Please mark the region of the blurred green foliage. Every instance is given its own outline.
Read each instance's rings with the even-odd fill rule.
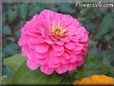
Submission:
[[[53,84],[59,84],[57,83],[66,84],[71,84],[72,79],[79,79],[83,77],[92,75],[93,74],[106,74],[111,76],[114,77],[114,13],[112,8],[89,8],[85,8],[77,7],[76,8],[75,3],[3,3],[2,16],[2,25],[3,45],[3,53],[2,51],[3,57],[3,75],[2,77],[3,83],[11,83],[16,84],[20,83],[22,84],[27,83],[31,83],[38,84],[47,83],[51,84],[53,81]],[[56,74],[56,73],[50,76],[46,76],[43,74],[38,70],[34,71],[30,71],[25,65],[25,58],[20,58],[22,57],[19,53],[20,53],[20,49],[17,44],[19,38],[21,33],[20,32],[21,27],[25,24],[25,22],[31,19],[33,15],[34,15],[40,12],[45,9],[49,9],[66,14],[68,14],[74,17],[74,18],[78,18],[82,24],[86,27],[89,32],[90,43],[87,55],[85,57],[85,64],[82,66],[78,68],[79,69],[73,72],[69,72],[66,74],[61,75],[61,76]],[[69,73],[72,76],[68,76]],[[60,78],[64,76],[64,79]],[[37,81],[38,76],[40,77]],[[18,54],[16,55],[13,54]]]

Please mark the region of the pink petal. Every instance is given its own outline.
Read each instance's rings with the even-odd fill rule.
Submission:
[[[27,48],[23,47],[22,50],[22,55],[25,56],[27,55]]]
[[[68,71],[71,71],[76,69],[76,65],[74,64],[69,64],[68,67]]]
[[[75,55],[73,55],[70,60],[69,62],[71,63],[75,63],[78,59],[79,58]]]
[[[68,33],[66,34],[71,35],[76,35],[77,31],[78,28],[77,28],[73,26],[71,28],[73,29],[69,29]]]
[[[76,61],[77,66],[81,66],[84,62],[84,58],[81,56],[79,56],[78,59],[77,63]]]
[[[85,37],[82,38],[78,41],[83,42],[87,42],[88,40],[88,36],[86,34]]]
[[[56,41],[56,44],[59,45],[64,45],[64,42],[62,41]]]
[[[83,47],[82,53],[85,55],[87,52],[89,50],[85,47],[84,49]]]
[[[63,38],[61,38],[61,41],[65,42],[69,42],[71,39],[71,37],[67,36]]]
[[[32,70],[33,70],[37,69],[40,65],[35,62],[34,59],[30,59],[30,57],[27,61],[27,66]]]
[[[66,52],[65,51],[63,55],[64,57],[64,58],[68,60],[69,59],[71,58],[70,54]]]
[[[59,56],[63,55],[64,51],[54,51],[54,50],[50,53],[54,56]]]
[[[48,36],[49,32],[47,28],[49,27],[44,27],[46,28],[42,28],[41,33],[44,38],[46,38]]]
[[[36,53],[34,53],[36,58],[41,59],[42,59],[46,58],[47,54],[48,53],[43,53],[43,54],[35,52]]]
[[[58,39],[52,36],[51,35],[51,39],[55,41],[58,41]]]
[[[83,49],[83,45],[79,43],[77,43],[76,42],[74,51],[78,51]]]
[[[44,65],[40,67],[41,72],[42,72],[48,75],[50,75],[55,71],[53,69],[48,67],[47,65]]]
[[[55,44],[55,43],[52,39],[48,38],[46,38],[45,41],[46,42],[49,44]]]
[[[21,46],[25,46],[26,45],[26,41],[25,39],[24,41],[25,37],[21,37],[18,42],[18,45]]]
[[[61,66],[55,69],[58,74],[61,74],[67,71],[67,66],[65,65],[61,65]]]
[[[59,45],[55,45],[57,44],[53,45],[52,46],[55,51],[64,51],[64,47]]]
[[[44,40],[42,36],[41,35],[37,35],[37,38],[33,37],[29,39],[31,40],[29,40],[31,43],[36,44],[44,42]]]
[[[61,63],[64,64],[68,64],[68,60],[67,60],[63,57],[61,57],[63,56],[59,57]]]
[[[42,44],[38,44],[36,47],[36,51],[39,53],[46,53],[48,51],[49,45],[46,43],[41,43]]]
[[[79,41],[80,37],[81,36],[76,36],[78,35],[72,37],[72,41],[77,42]]]
[[[72,54],[77,55],[82,53],[82,51],[80,50],[76,51],[72,51]]]
[[[27,35],[31,36],[32,37],[37,37],[39,33],[34,30],[35,31],[27,31]]]
[[[58,57],[54,56],[51,56],[51,54],[48,60],[47,65],[52,68],[55,68],[59,66],[60,65],[59,61],[60,62]]]
[[[83,35],[84,32],[86,32],[86,29],[82,26],[81,26],[77,29],[76,34],[79,35]]]
[[[36,57],[35,62],[41,65],[43,65],[47,63],[48,62],[47,58],[41,59],[37,58]]]
[[[75,48],[75,44],[71,42],[65,44],[65,48],[70,49],[68,50],[73,50]]]

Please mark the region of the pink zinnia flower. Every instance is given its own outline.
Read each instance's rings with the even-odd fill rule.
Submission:
[[[74,18],[69,15],[67,15],[48,10],[45,10],[40,13],[41,14],[36,14],[32,19],[25,24],[21,31],[22,33],[18,43],[20,47],[21,45],[22,47],[22,55],[28,57],[27,60],[27,66],[32,70],[36,70],[39,66],[41,71],[42,72],[49,75],[53,73],[55,71],[59,74],[61,74],[67,71],[71,71],[76,69],[76,68],[84,63],[84,58],[82,57],[86,54],[88,45],[88,31],[82,26],[78,20]]]

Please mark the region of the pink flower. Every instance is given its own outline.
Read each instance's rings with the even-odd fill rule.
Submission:
[[[88,45],[88,31],[82,26],[78,20],[74,18],[69,15],[67,15],[48,10],[45,10],[40,13],[41,14],[36,14],[32,19],[25,24],[21,31],[22,33],[18,43],[19,46],[22,46],[22,55],[28,57],[27,60],[27,66],[32,70],[36,70],[39,66],[41,71],[42,72],[49,75],[53,73],[55,71],[59,74],[61,74],[67,71],[71,71],[75,70],[78,66],[81,66],[84,62],[84,58],[82,57],[86,54]]]

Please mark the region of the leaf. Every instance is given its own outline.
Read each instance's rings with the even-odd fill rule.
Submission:
[[[8,25],[4,25],[3,28],[2,33],[3,31],[3,34],[7,35],[11,35],[11,30],[9,26]]]
[[[110,41],[112,38],[113,37],[109,34],[105,35],[104,37],[106,41]]]
[[[29,7],[29,11],[28,15],[31,17],[39,12],[40,12],[41,8],[40,5],[39,5],[35,3],[34,3]]]
[[[14,9],[10,6],[9,5],[7,12],[7,14],[8,22],[12,22],[15,18],[17,14],[17,10],[12,10]]]
[[[110,58],[104,57],[103,59],[103,63],[106,67],[110,69],[111,67],[112,69],[112,66],[110,60],[107,60]]]
[[[4,64],[13,70],[16,71],[21,64],[25,61],[25,60],[24,56],[23,58],[21,54],[16,54],[16,55],[6,58],[3,60]]]
[[[98,31],[97,32],[96,37],[95,35],[95,39],[98,39],[103,35],[110,31],[113,26],[114,26],[113,23],[114,22],[113,19],[113,15],[114,14],[110,13],[104,17],[102,21]]]
[[[72,85],[72,80],[70,79],[70,77],[67,76],[67,77],[64,77],[63,80],[61,81],[61,83],[60,83],[61,85]],[[73,78],[72,79],[73,79]]]
[[[58,3],[57,5],[59,10],[62,12],[70,13],[74,13],[76,11],[69,5],[71,4],[65,3]]]
[[[51,75],[45,75],[45,74],[40,72],[40,70],[35,70],[33,71],[27,68],[25,61],[18,69],[13,76],[10,82],[12,84],[39,84],[40,85],[45,84],[43,85],[47,84],[45,85],[50,84],[59,84],[62,79],[63,75],[59,75],[55,73]]]
[[[96,26],[94,23],[89,22],[85,22],[85,25],[89,31],[93,32]]]
[[[28,9],[27,10],[28,5],[26,4],[18,4],[18,8],[19,16],[23,19],[25,19],[27,15]]]
[[[6,75],[2,75],[4,76],[1,76],[0,81],[0,85],[1,83],[4,84],[8,84],[9,82],[9,80],[7,76]]]
[[[13,73],[13,71],[8,67],[3,66],[2,70],[3,74],[2,72],[3,75],[7,75],[8,78],[11,78]]]
[[[18,46],[16,45],[18,44],[13,43],[8,45],[7,45],[3,50],[6,55],[12,55],[17,53]]]

